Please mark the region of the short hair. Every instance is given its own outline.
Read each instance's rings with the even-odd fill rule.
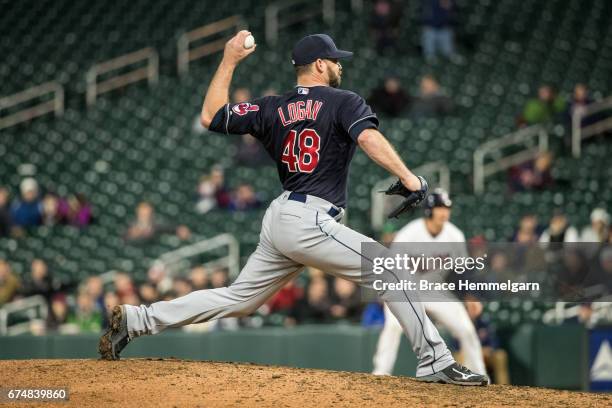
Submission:
[[[314,63],[308,63],[310,64],[302,65],[296,65],[294,66],[297,77],[298,76],[311,72],[312,64]]]

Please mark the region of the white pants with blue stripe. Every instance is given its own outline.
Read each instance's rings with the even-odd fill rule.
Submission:
[[[255,311],[271,296],[300,273],[304,266],[311,266],[370,288],[376,276],[371,272],[362,272],[361,244],[365,242],[376,243],[373,240],[339,223],[342,212],[334,218],[327,213],[333,204],[313,196],[307,196],[305,203],[290,200],[287,190],[271,203],[264,216],[259,244],[237,278],[229,287],[196,291],[171,301],[164,301],[145,306],[126,306],[129,337],[158,333],[169,327],[178,327],[225,317],[236,317],[248,315]],[[418,359],[417,376],[425,376],[444,369],[455,361],[437,330],[427,316],[422,304],[407,299],[401,302],[387,302],[388,307],[397,319],[409,340]],[[384,253],[387,249],[380,245],[380,251]],[[384,301],[385,293],[379,293]]]

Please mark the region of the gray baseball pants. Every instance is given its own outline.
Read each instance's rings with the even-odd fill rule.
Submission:
[[[131,338],[148,334],[156,334],[169,327],[178,327],[225,317],[237,317],[249,315],[255,311],[287,282],[295,278],[305,266],[311,266],[370,288],[376,276],[371,272],[362,272],[361,243],[375,241],[339,223],[342,212],[334,218],[327,212],[335,206],[325,200],[308,195],[305,203],[289,200],[290,192],[286,191],[271,203],[264,216],[259,244],[237,278],[229,287],[196,291],[174,300],[157,302],[147,306],[126,306],[128,331]],[[428,375],[441,370],[455,362],[437,330],[426,314],[422,304],[406,297],[406,302],[390,301],[386,303],[399,322],[410,341],[419,362],[416,373],[417,377]],[[386,298],[384,292],[378,292],[383,302]],[[379,244],[381,253],[386,251],[385,247]],[[370,265],[369,259],[365,259],[366,265]]]

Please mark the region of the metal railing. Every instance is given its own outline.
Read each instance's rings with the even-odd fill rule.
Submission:
[[[562,324],[565,320],[579,317],[581,306],[574,303],[556,302],[555,307],[545,312],[542,317],[542,321],[547,324]],[[601,322],[612,322],[612,296],[608,296],[599,299],[595,302],[591,303],[592,312],[590,321],[587,325],[595,325]]]
[[[606,118],[602,118],[584,127],[582,125],[582,120],[603,111],[612,109],[612,96],[602,100],[588,105],[583,109],[578,109],[573,112],[572,117],[572,155],[577,158],[581,156],[581,146],[583,140],[595,135],[612,129],[612,115],[610,115]]]
[[[159,57],[157,51],[150,47],[149,47],[100,63],[96,64],[90,68],[86,74],[86,98],[87,106],[92,106],[96,101],[98,95],[116,89],[120,88],[132,83],[146,79],[150,85],[157,83],[159,75]],[[104,80],[100,82],[97,81],[100,75],[126,67],[142,61],[147,61],[146,66],[129,71],[124,73]]]
[[[309,0],[290,0],[288,1],[280,1],[267,6],[265,10],[265,23],[266,41],[269,45],[277,43],[279,30],[300,22],[307,20],[321,14],[325,22],[330,25],[335,21],[335,0],[320,0],[320,5],[318,6]],[[292,9],[299,5],[308,5],[308,7],[300,12],[287,13],[283,14],[282,18],[279,18],[279,14],[283,11]],[[351,4],[358,7],[360,2],[356,2]]]
[[[398,179],[395,177],[390,177],[376,183],[371,191],[371,225],[374,230],[381,230],[385,221],[385,214],[396,205],[398,205],[402,198],[395,196],[388,196],[380,192],[385,190]],[[440,187],[450,192],[451,186],[450,171],[447,165],[443,162],[430,162],[411,170],[416,174],[421,175],[426,178],[431,188]]]
[[[162,255],[155,261],[163,264],[169,275],[175,275],[181,269],[189,268],[188,258],[226,246],[228,247],[228,251],[227,255],[210,261],[203,265],[208,268],[227,267],[231,278],[238,275],[240,271],[240,267],[239,263],[240,259],[239,243],[233,234],[225,233],[166,253]]]
[[[548,151],[548,134],[545,128],[539,125],[535,125],[485,143],[477,148],[473,155],[474,175],[473,185],[475,193],[480,194],[484,192],[486,177],[536,157],[539,153]],[[491,163],[485,164],[485,157],[494,152],[501,153],[501,149],[519,144],[525,144],[525,149],[502,157]],[[533,146],[533,141],[537,138],[538,142],[537,146]]]
[[[248,28],[241,15],[235,15],[206,25],[205,25],[185,33],[180,36],[177,42],[177,69],[180,76],[188,74],[190,62],[223,50],[226,42],[237,31]],[[196,47],[190,49],[191,44],[198,40],[210,37],[233,28],[232,34],[221,38],[208,40],[204,43]]]
[[[54,112],[55,116],[61,116],[64,111],[64,88],[57,82],[48,82],[5,97],[0,98],[0,111],[48,94],[53,93],[53,99],[45,102],[41,102],[33,106],[28,107],[3,117],[0,117],[0,129],[4,129],[48,113]]]
[[[47,302],[43,296],[37,295],[30,297],[19,299],[4,305],[0,310],[0,335],[17,335],[29,332],[31,323],[34,320],[47,320],[48,308]],[[9,326],[9,316],[18,313],[25,313],[28,319],[24,322],[20,322]]]

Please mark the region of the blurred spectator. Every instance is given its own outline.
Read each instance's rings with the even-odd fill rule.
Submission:
[[[587,285],[596,278],[596,273],[589,274],[590,266],[586,254],[574,247],[570,247],[561,252],[561,263],[555,266],[555,274],[556,282],[555,282],[557,293],[564,301],[571,301],[575,296],[584,297],[583,290],[585,285]]]
[[[65,294],[55,294],[51,300],[50,311],[47,321],[47,326],[48,330],[52,331],[56,331],[60,330],[63,325],[67,323],[68,319],[68,307]]]
[[[235,211],[246,211],[259,208],[261,206],[261,202],[255,193],[253,187],[248,184],[242,184],[233,192],[231,200],[228,209]]]
[[[12,271],[10,264],[4,260],[0,258],[0,306],[13,300],[20,288],[20,282],[18,278]]]
[[[306,296],[297,303],[293,311],[292,315],[298,323],[327,323],[331,317],[331,301],[329,297],[327,280],[323,277],[314,277],[309,283],[306,290]]]
[[[489,258],[490,268],[490,273],[486,274],[484,280],[491,282],[503,282],[507,280],[516,280],[517,276],[510,267],[510,262],[506,253],[502,251],[493,253]]]
[[[540,234],[540,229],[538,224],[538,220],[536,216],[532,214],[528,214],[523,216],[519,222],[519,226],[515,233],[513,237],[512,242],[523,243],[532,243],[537,242]]]
[[[551,172],[553,161],[553,155],[549,152],[542,152],[534,159],[520,165],[509,168],[509,177],[510,187],[512,192],[535,190],[543,190],[551,187],[554,183]]]
[[[41,295],[49,302],[54,294],[60,289],[59,282],[55,281],[49,272],[46,262],[40,259],[34,259],[31,263],[29,278],[24,283],[22,292],[24,296],[30,296]]]
[[[422,18],[423,22],[422,41],[422,46],[425,58],[429,62],[434,62],[438,54],[454,61],[459,62],[460,58],[456,53],[454,43],[454,31],[453,26],[455,23],[455,4],[454,0],[422,0],[423,11]]]
[[[165,266],[162,262],[157,261],[152,264],[147,273],[147,282],[156,288],[157,292],[161,294],[165,293],[171,290],[173,284],[172,280],[168,275]]]
[[[60,213],[60,202],[58,196],[52,193],[48,193],[43,197],[42,204],[42,225],[50,226],[67,223],[64,215]]]
[[[378,301],[370,303],[365,307],[362,318],[362,326],[367,327],[382,327],[384,324],[384,311],[383,304]]]
[[[210,277],[211,287],[214,288],[220,288],[228,286],[229,281],[228,274],[227,270],[220,268],[213,271]]]
[[[69,208],[68,219],[69,223],[77,227],[84,227],[88,225],[92,222],[92,209],[90,204],[84,195],[80,193],[75,194],[77,195],[72,195],[68,198],[67,203]]]
[[[232,103],[237,103],[250,101],[251,97],[251,93],[249,89],[242,87],[241,88],[237,88],[233,91],[232,96]]]
[[[39,191],[38,184],[34,178],[26,178],[21,181],[20,188],[21,198],[14,202],[11,208],[11,217],[14,224],[18,226],[26,227],[40,225],[42,221],[42,205],[39,196]]]
[[[390,116],[391,117],[400,117],[407,109],[410,102],[410,97],[401,86],[401,84],[398,78],[394,76],[388,76],[380,87],[374,89],[368,99],[368,103],[377,114]]]
[[[593,99],[590,97],[588,89],[585,84],[580,83],[575,85],[573,92],[572,97],[570,101],[566,112],[568,124],[572,122],[573,115],[576,113],[585,113],[587,105],[593,103]],[[588,120],[581,122],[582,126],[588,125],[592,121]]]
[[[81,291],[77,297],[77,303],[74,312],[70,314],[66,323],[74,325],[79,333],[99,333],[102,328],[102,313],[96,309],[94,301],[86,291]]]
[[[116,293],[119,299],[120,303],[127,303],[128,299],[132,300],[136,293],[135,287],[130,276],[128,274],[120,272],[115,275],[114,280],[115,293]]]
[[[9,199],[10,197],[8,189],[4,187],[0,187],[0,237],[7,237],[10,235],[12,222],[11,221],[9,206]]]
[[[225,187],[223,167],[218,166],[214,166],[211,171],[210,175],[201,177],[198,187],[198,201],[196,205],[196,209],[199,213],[203,214],[216,207],[225,208],[229,205],[230,200],[230,196]]]
[[[573,226],[569,225],[566,215],[559,210],[556,210],[550,220],[549,225],[542,233],[538,241],[542,243],[558,242],[563,243],[578,242],[578,232]]]
[[[158,301],[160,297],[158,292],[156,288],[152,284],[148,283],[144,283],[139,286],[139,296],[143,303],[147,305]]]
[[[443,93],[437,80],[432,75],[424,75],[420,82],[420,93],[413,103],[412,114],[418,117],[425,116],[441,116],[451,114],[454,108],[454,105],[451,99]]]
[[[590,215],[591,224],[583,229],[580,238],[580,242],[591,242],[598,243],[605,242],[609,234],[608,229],[609,228],[610,216],[606,210],[602,208],[595,208]]]
[[[402,14],[401,3],[396,2],[392,2],[388,0],[378,0],[374,2],[373,9],[370,21],[370,34],[375,45],[376,51],[381,55],[386,49],[397,50],[397,43],[399,36],[399,27]]]
[[[184,225],[175,226],[158,223],[155,217],[153,206],[147,202],[141,202],[136,209],[136,219],[129,227],[126,236],[126,240],[137,241],[144,241],[152,239],[160,234],[167,233],[173,233],[182,240],[187,240],[190,236],[190,230]]]
[[[203,290],[209,288],[208,279],[208,273],[204,266],[196,266],[191,269],[190,274],[190,282],[192,286],[194,291],[197,290]]]
[[[182,278],[175,278],[173,282],[173,291],[176,295],[177,297],[181,297],[186,295],[192,292],[192,287],[188,279]]]
[[[333,283],[332,300],[332,305],[330,309],[331,315],[336,319],[341,319],[353,322],[359,322],[361,315],[361,301],[359,292],[356,284],[348,280],[339,278],[335,278]]]
[[[271,164],[272,161],[267,153],[257,139],[249,134],[243,134],[239,140],[237,147],[237,151],[234,160],[235,164],[241,166],[257,167],[266,164]]]
[[[104,312],[106,308],[104,302],[104,287],[102,279],[98,276],[90,276],[87,280],[85,286],[86,291],[93,300],[95,306],[98,311]]]
[[[528,101],[524,108],[520,122],[522,124],[532,125],[552,121],[556,116],[565,111],[566,108],[564,99],[556,94],[554,88],[548,85],[541,85],[538,90],[538,97]]]
[[[294,308],[297,302],[303,295],[303,289],[295,284],[295,280],[291,280],[284,285],[276,294],[267,301],[265,305],[269,313],[287,312]]]

